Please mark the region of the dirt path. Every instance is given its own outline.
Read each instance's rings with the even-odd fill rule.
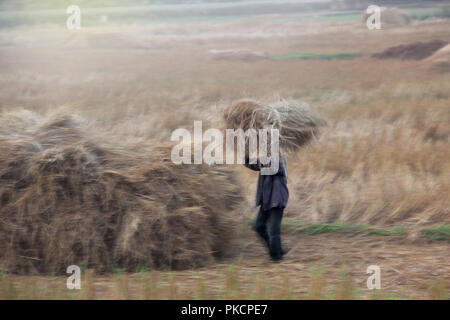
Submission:
[[[292,249],[281,263],[274,263],[269,260],[265,249],[253,234],[246,234],[247,242],[239,257],[221,264],[195,270],[177,271],[168,276],[166,272],[162,272],[158,277],[164,292],[155,298],[187,298],[196,297],[198,290],[206,291],[204,298],[271,299],[331,298],[345,286],[342,274],[346,274],[350,282],[351,297],[359,299],[373,297],[374,292],[367,289],[367,278],[371,275],[366,273],[367,267],[371,265],[378,265],[381,270],[381,289],[378,296],[389,299],[429,299],[431,294],[430,285],[438,283],[437,287],[447,291],[450,287],[450,244],[446,242],[418,243],[386,237],[368,236],[349,236],[333,234],[311,236],[307,235],[284,235],[284,243]],[[178,295],[174,294],[178,289],[191,293]],[[322,287],[321,292],[309,296],[312,290],[318,291],[318,287]],[[136,279],[140,276],[134,275],[130,279]],[[322,277],[317,270],[323,270]],[[205,287],[199,290],[199,284]]]
[[[276,264],[270,261],[264,248],[254,234],[250,232],[245,235],[245,244],[239,257],[203,268],[179,271],[161,271],[103,276],[85,276],[82,280],[82,290],[76,292],[66,290],[66,277],[9,276],[16,287],[14,298],[36,299],[40,298],[53,299],[75,298],[88,299],[228,299],[312,299],[341,297],[361,299],[374,297],[375,292],[367,289],[366,281],[370,275],[365,273],[369,265],[378,265],[381,270],[381,290],[376,291],[377,297],[388,299],[427,299],[436,295],[441,298],[449,297],[450,279],[450,242],[414,243],[390,237],[368,236],[348,236],[336,234],[311,235],[284,235],[284,243],[291,248],[284,261]],[[0,294],[5,295],[4,287],[0,286]],[[434,284],[436,290],[429,289]]]
[[[378,265],[381,270],[381,286],[384,291],[394,293],[399,297],[423,298],[428,297],[428,286],[435,281],[444,282],[449,289],[450,279],[450,244],[445,242],[421,243],[411,243],[410,241],[381,237],[356,236],[352,237],[334,234],[313,236],[303,235],[291,235],[285,236],[285,243],[292,248],[284,261],[278,264],[269,263],[264,255],[264,249],[258,244],[258,240],[254,239],[248,244],[244,252],[243,265],[249,267],[260,267],[262,272],[271,274],[277,272],[288,274],[292,281],[307,282],[311,277],[311,268],[315,265],[324,267],[324,277],[327,283],[334,285],[338,282],[343,270],[354,279],[354,287],[360,289],[362,294],[367,293],[366,281],[370,275],[365,273],[369,265]]]

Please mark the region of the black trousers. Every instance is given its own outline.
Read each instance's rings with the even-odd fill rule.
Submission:
[[[283,215],[284,208],[273,208],[269,210],[265,211],[261,206],[254,223],[254,229],[267,245],[270,255],[273,260],[279,260],[282,258],[283,252],[281,244],[280,228]]]

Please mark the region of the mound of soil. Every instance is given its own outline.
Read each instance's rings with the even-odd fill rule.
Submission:
[[[414,60],[421,60],[426,58],[430,56],[437,51],[447,45],[447,42],[442,40],[433,40],[426,42],[416,42],[408,44],[404,44],[396,46],[391,47],[381,52],[372,55],[373,58],[382,59],[391,59]]]

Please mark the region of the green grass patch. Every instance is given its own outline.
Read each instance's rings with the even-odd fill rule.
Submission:
[[[370,230],[368,230],[367,235],[382,236],[400,236],[406,233],[406,228],[402,226],[395,226],[397,227],[387,228],[373,228]]]
[[[387,228],[376,227],[365,225],[357,225],[333,223],[317,224],[311,224],[307,225],[303,224],[296,219],[285,219],[282,226],[285,231],[289,233],[313,235],[334,233],[338,233],[354,235],[379,236],[403,236],[406,232],[406,228],[402,226],[399,226]]]
[[[352,52],[344,52],[340,53],[323,54],[311,53],[296,53],[284,55],[280,55],[274,56],[274,59],[279,60],[336,60],[351,59],[360,56],[360,53]]]
[[[443,7],[438,11],[426,12],[412,13],[409,15],[412,19],[417,20],[425,20],[431,18],[450,18],[450,7]]]
[[[450,243],[450,225],[438,225],[424,229],[421,231],[421,235],[430,240],[437,241],[449,241]]]
[[[431,13],[412,13],[414,14],[410,14],[410,17],[415,20],[425,20],[429,18],[435,16]]]
[[[281,227],[283,232],[290,234],[314,235],[338,233],[339,234],[345,234],[351,236],[361,235],[364,236],[391,237],[403,237],[407,235],[408,229],[404,226],[382,227],[377,227],[368,225],[360,224],[323,223],[321,224],[307,224],[304,220],[292,218],[284,218]],[[450,241],[450,225],[438,225],[426,228],[420,231],[421,236],[432,241]],[[253,225],[253,220],[248,220],[249,225]]]
[[[335,223],[328,224],[316,224],[300,226],[294,229],[296,233],[300,233],[312,235],[332,233],[353,233],[362,231],[366,227],[361,225],[347,225]]]

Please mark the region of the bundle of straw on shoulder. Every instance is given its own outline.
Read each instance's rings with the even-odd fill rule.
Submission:
[[[223,110],[223,120],[227,129],[242,129],[245,131],[249,129],[269,129],[271,128],[279,130],[280,146],[284,151],[295,151],[307,144],[318,136],[320,128],[326,125],[326,121],[307,106],[296,101],[290,100],[282,100],[274,103],[266,104],[254,100],[246,99],[234,102]]]

